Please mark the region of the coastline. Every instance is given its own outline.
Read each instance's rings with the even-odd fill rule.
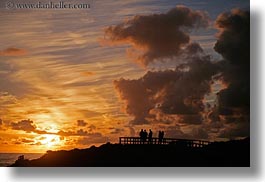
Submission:
[[[86,149],[75,149],[67,151],[66,150],[54,151],[49,151],[38,159],[31,160],[27,159],[16,160],[16,162],[9,167],[250,167],[250,137],[242,140],[236,140],[225,142],[214,142],[205,147],[197,148],[191,148],[180,146],[175,144],[171,145],[162,145],[142,144],[132,145],[112,144],[110,143],[104,144],[98,147],[93,146]]]

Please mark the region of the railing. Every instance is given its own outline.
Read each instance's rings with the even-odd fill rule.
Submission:
[[[119,139],[119,143],[122,144],[126,145],[137,144],[153,144],[166,145],[173,144],[171,145],[176,145],[184,147],[203,147],[210,144],[210,142],[209,141],[197,140],[178,139],[172,138],[165,138],[161,139],[157,138],[152,138],[151,140],[145,139],[147,140],[144,140],[139,137],[120,137]]]

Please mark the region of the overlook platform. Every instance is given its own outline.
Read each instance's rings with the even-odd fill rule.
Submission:
[[[148,140],[144,141],[139,137],[119,137],[119,143],[125,145],[145,145],[149,144],[160,145],[177,145],[183,147],[187,147],[194,148],[203,147],[208,145],[212,142],[201,140],[191,140],[185,139],[167,138],[163,138],[162,140],[158,138],[152,138],[151,142],[147,139]]]

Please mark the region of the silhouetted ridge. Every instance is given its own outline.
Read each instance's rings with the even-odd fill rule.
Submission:
[[[63,150],[59,151],[47,151],[47,153],[38,159],[31,160],[23,159],[18,160],[10,166],[15,167],[63,167],[67,166],[76,167],[76,166],[83,167],[88,166],[94,167],[107,166],[105,167],[131,166],[135,167],[140,166],[148,166],[152,167],[157,166],[236,166],[234,167],[240,166],[245,167],[250,166],[250,138],[245,138],[247,139],[224,142],[214,142],[204,147],[200,147],[190,148],[172,144],[166,145],[140,145],[142,144],[134,145],[110,144],[111,143],[104,144],[99,147],[93,146],[87,149],[75,149],[68,151]]]

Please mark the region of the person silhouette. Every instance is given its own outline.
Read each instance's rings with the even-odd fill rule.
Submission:
[[[146,130],[144,130],[143,135],[143,143],[145,143],[147,138],[147,134],[148,135]]]
[[[140,138],[140,144],[142,144],[144,139],[144,132],[142,128],[139,134]]]
[[[164,131],[161,131],[161,141],[163,144],[164,138]]]
[[[152,135],[153,133],[151,129],[149,129],[148,140],[149,144],[152,144]]]

